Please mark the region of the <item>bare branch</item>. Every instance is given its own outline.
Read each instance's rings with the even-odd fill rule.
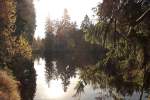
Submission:
[[[136,21],[136,22],[134,26],[140,23],[148,14],[149,12],[150,14],[150,8],[148,8]]]

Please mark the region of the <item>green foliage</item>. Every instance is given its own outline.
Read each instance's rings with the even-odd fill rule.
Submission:
[[[98,41],[99,44],[105,48],[106,48],[110,51],[106,54],[106,58],[110,57],[112,59],[116,59],[118,63],[117,64],[116,66],[120,66],[119,63],[120,62],[127,60],[134,60],[134,64],[132,66],[142,67],[150,65],[149,64],[149,55],[148,50],[149,52],[149,48],[148,44],[150,43],[149,34],[149,25],[147,21],[149,20],[149,6],[144,5],[142,2],[138,2],[135,0],[126,0],[122,1],[120,0],[116,1],[110,0],[104,0],[103,2],[98,5],[98,9],[97,14],[99,18],[98,20],[99,20],[96,24],[89,27],[89,28],[82,30],[85,32],[86,40],[90,41],[94,43]]]
[[[45,31],[46,35],[44,41],[43,40],[43,45],[44,49],[43,49],[45,54],[47,54],[51,52],[54,47],[54,40],[55,36],[54,35],[54,31],[55,31],[53,22],[48,18],[46,20],[45,30],[47,31]]]
[[[12,63],[12,58],[17,55],[19,55],[27,59],[31,59],[32,54],[31,56],[32,51],[31,53],[31,48],[28,44],[28,43],[25,39],[21,37],[19,39],[15,39],[17,38],[11,36],[9,32],[8,34],[8,31],[3,32],[5,31],[3,31],[0,35],[0,40],[1,38],[0,45],[1,46],[0,53],[0,60],[1,58],[0,62],[2,66],[0,67],[9,66],[10,63]]]
[[[82,81],[78,81],[78,82],[75,88],[73,89],[77,90],[74,96],[77,96],[82,95],[80,94],[84,92],[84,87],[85,87]]]
[[[20,35],[19,40],[16,41],[15,45],[17,49],[16,52],[16,54],[21,54],[19,55],[25,58],[30,60],[32,56],[32,50],[26,39],[25,39],[21,36]]]
[[[14,34],[14,35],[18,36],[22,35],[25,39],[26,38],[30,45],[32,44],[34,34],[35,28],[35,12],[33,2],[33,0],[15,0],[17,1],[16,10],[16,30]]]
[[[84,28],[82,28],[82,30],[85,34],[85,38],[86,40],[91,42],[92,43],[97,43],[104,48],[108,49],[107,50],[104,57],[99,62],[98,61],[96,66],[87,67],[82,71],[81,72],[80,77],[82,81],[84,81],[89,84],[93,83],[92,84],[97,87],[103,88],[116,88],[118,92],[124,95],[126,93],[122,93],[122,91],[126,91],[127,93],[132,95],[133,91],[141,91],[141,95],[140,100],[143,94],[144,89],[147,90],[149,82],[147,77],[149,77],[150,67],[149,68],[150,62],[150,52],[149,54],[150,46],[149,47],[150,40],[149,29],[150,11],[149,6],[145,4],[143,0],[140,1],[136,0],[103,0],[103,2],[98,5],[97,9],[98,21],[96,24],[92,24],[88,27]],[[86,19],[82,22],[84,22],[87,18],[85,17]]]
[[[89,15],[85,15],[84,19],[81,24],[80,28],[84,31],[86,32],[89,27],[90,29],[90,25],[93,23],[89,20],[91,19],[87,16]]]
[[[73,38],[73,33],[74,35],[77,31],[76,30],[76,24],[70,21],[70,15],[69,17],[68,12],[66,8],[64,11],[64,14],[61,20],[59,21],[52,21],[48,18],[47,20],[46,18],[46,23],[45,27],[46,31],[46,36],[44,42],[45,54],[48,54],[52,52],[53,51],[67,51],[71,50],[71,48],[75,47],[76,43],[75,45],[75,40]]]
[[[87,15],[86,18],[82,25],[81,26],[83,29],[81,30],[76,27],[76,23],[70,21],[70,16],[69,16],[67,11],[65,8],[64,13],[64,14],[61,20],[59,21],[53,21],[48,18],[47,20],[46,18],[46,23],[45,27],[46,31],[45,30],[46,35],[44,40],[43,41],[44,46],[43,47],[44,53],[45,55],[50,54],[56,52],[62,52],[76,53],[81,52],[85,53],[89,52],[90,53],[96,51],[95,53],[97,53],[99,49],[100,53],[101,52],[102,48],[97,46],[99,45],[92,45],[84,40],[87,34],[85,35],[83,32],[84,29],[88,27],[92,26],[90,20],[89,19]],[[95,41],[93,37],[93,43],[98,43],[98,41]],[[88,21],[90,22],[87,22]],[[89,25],[86,25],[87,24]],[[91,30],[92,32],[92,29]],[[89,37],[90,39],[90,36]]]

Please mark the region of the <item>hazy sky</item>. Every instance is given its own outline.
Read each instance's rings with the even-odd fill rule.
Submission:
[[[39,37],[38,36],[42,38],[44,37],[45,27],[44,29],[46,17],[50,16],[50,17],[52,20],[61,19],[61,18],[63,14],[64,9],[66,8],[68,9],[68,13],[70,16],[72,21],[76,21],[79,26],[81,22],[86,14],[89,14],[87,15],[92,16],[94,14],[92,10],[91,10],[92,8],[97,6],[97,4],[102,0],[34,0],[35,7],[36,13],[36,25],[37,25],[35,33],[35,37]]]

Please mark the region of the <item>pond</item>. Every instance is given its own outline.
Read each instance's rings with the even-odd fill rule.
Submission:
[[[43,60],[41,57],[39,61],[36,60],[34,63],[34,66],[36,70],[37,74],[37,87],[36,87],[37,89],[34,100],[77,100],[78,97],[74,97],[72,96],[76,93],[75,92],[74,88],[77,83],[79,80],[79,79],[78,75],[75,76],[70,78],[69,77],[70,83],[66,92],[64,92],[63,82],[62,82],[61,78],[58,77],[57,79],[52,79],[48,81],[47,78],[46,73],[45,62],[44,58]],[[80,99],[83,100],[94,100],[94,99],[96,96],[98,92],[98,90],[94,91],[92,87],[90,86],[91,85],[87,86],[84,92],[84,94],[80,96]],[[53,67],[57,66],[56,65],[56,63],[54,60],[53,62]],[[77,71],[76,73],[77,75]]]
[[[112,86],[105,81],[106,83],[101,82],[103,83],[97,84],[95,81],[95,85],[89,78],[89,83],[87,80],[81,79],[82,74],[81,72],[85,71],[84,67],[82,66],[87,66],[92,65],[98,61],[94,58],[83,57],[79,59],[80,58],[77,59],[71,56],[67,55],[63,56],[55,57],[56,58],[50,57],[40,57],[34,61],[34,67],[36,71],[36,90],[34,100],[140,100],[141,95],[142,93],[142,97],[141,100],[148,100],[148,94],[144,89],[142,92],[137,89],[139,88],[135,86],[131,86],[134,84],[125,85],[127,84],[122,84],[122,82],[117,81],[117,83],[121,83],[117,86],[115,81]],[[78,84],[83,81],[87,81],[85,83],[81,84],[80,89],[77,88]],[[127,87],[129,88],[124,88]]]

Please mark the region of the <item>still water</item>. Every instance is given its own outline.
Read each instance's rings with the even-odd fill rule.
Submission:
[[[65,93],[63,89],[62,80],[60,78],[49,80],[51,81],[47,82],[46,75],[45,64],[45,60],[41,58],[38,60],[40,61],[36,60],[35,59],[34,65],[35,71],[36,69],[37,77],[37,85],[36,89],[37,89],[34,100],[78,100],[80,97],[80,100],[95,100],[95,98],[99,90],[93,90],[93,89],[90,85],[86,87],[84,93],[79,97],[73,97],[74,93],[75,95],[75,89],[74,91],[75,86],[79,80],[79,79],[78,75],[74,76],[76,77],[71,77],[70,79],[70,83],[66,92]],[[54,68],[56,66],[56,62],[54,61],[52,61],[53,65]],[[77,72],[75,73],[77,74]]]
[[[34,100],[118,100],[118,99],[113,98],[113,95],[110,94],[110,89],[108,88],[100,89],[102,88],[95,88],[91,85],[86,85],[85,89],[84,87],[84,92],[77,96],[74,96],[75,92],[76,94],[75,88],[80,79],[79,78],[79,72],[80,72],[75,66],[71,66],[73,62],[69,63],[65,62],[63,58],[62,60],[61,58],[62,62],[54,60],[56,59],[51,59],[47,61],[46,62],[45,58],[39,58],[34,61],[34,67],[36,71],[37,76],[36,77],[36,91],[35,95]],[[132,95],[125,94],[124,97],[123,95],[119,95],[119,93],[116,93],[118,92],[114,90],[113,92],[117,95],[122,97],[124,98],[119,100],[139,100],[140,96],[141,93],[136,91],[133,92]],[[148,100],[146,97],[147,95],[148,94],[144,93],[142,99],[143,100]],[[66,60],[69,61],[69,59]]]

